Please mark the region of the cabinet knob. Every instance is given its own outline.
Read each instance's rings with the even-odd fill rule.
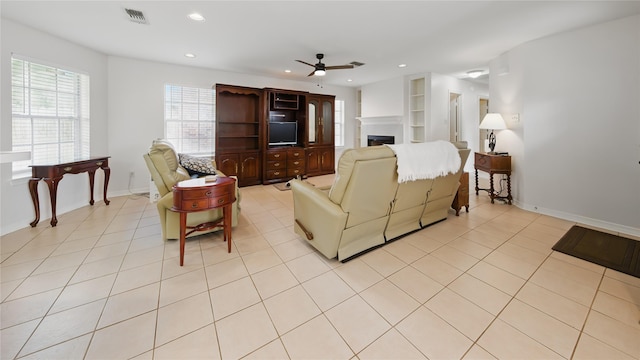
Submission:
[[[297,152],[296,151],[293,155],[297,157],[298,155],[299,157],[299,153]]]
[[[213,192],[209,191],[204,194],[208,197],[210,197],[212,193]]]
[[[96,163],[97,166],[102,166],[103,162],[101,161],[97,162]]]
[[[274,158],[279,158],[280,156],[280,154],[274,154]]]
[[[66,172],[70,171],[74,168],[70,167],[65,167],[64,170]]]
[[[274,163],[274,167],[275,166],[277,167],[281,165],[278,163]]]
[[[280,175],[280,172],[276,172],[278,171],[274,172],[274,174],[275,176]]]
[[[294,161],[293,165],[294,164],[295,165],[299,165],[299,161]]]
[[[219,199],[218,200],[218,204],[221,204],[225,202],[225,199],[223,198]]]
[[[198,204],[197,202],[193,202],[191,206],[193,209],[198,208]]]

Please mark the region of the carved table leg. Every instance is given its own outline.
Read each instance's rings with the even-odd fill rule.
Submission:
[[[185,212],[180,212],[180,266],[183,266],[184,260],[184,256],[186,236],[186,223],[187,213]]]
[[[89,181],[90,189],[90,199],[89,203],[90,205],[94,205],[94,189],[95,169],[91,169],[93,170],[88,170]]]
[[[110,168],[107,166],[103,166],[102,168],[104,172],[105,177],[104,178],[104,184],[103,195],[103,199],[106,205],[109,205],[110,201],[107,198],[107,191],[110,175]]]
[[[30,227],[35,227],[39,221],[40,217],[39,197],[37,187],[38,183],[42,178],[31,178],[28,183],[29,189],[31,196],[35,212],[35,220],[30,223]]]
[[[223,226],[224,240],[228,242],[228,253],[230,253],[232,244],[231,235],[232,213],[232,207],[233,206],[229,205],[223,207]]]
[[[479,170],[475,169],[475,191],[477,196],[479,193],[479,188],[478,175],[478,171]]]
[[[507,174],[507,181],[508,195],[507,200],[508,198],[508,204],[511,205],[512,203],[511,187],[510,178],[510,174]]]
[[[47,184],[49,188],[51,204],[52,216],[50,223],[52,227],[56,226],[58,221],[56,215],[57,192],[58,184],[62,177],[52,178],[51,179],[45,178],[44,180]]]
[[[490,173],[490,194],[491,202],[493,205],[494,201],[495,194],[494,190],[493,173]]]

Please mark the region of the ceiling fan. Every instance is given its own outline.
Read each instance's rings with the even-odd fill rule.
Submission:
[[[295,60],[298,62],[314,67],[314,71],[313,71],[307,76],[313,76],[311,75],[320,76],[324,76],[327,70],[347,69],[351,69],[355,67],[355,64],[350,64],[334,66],[326,66],[322,61],[324,54],[319,53],[315,55],[319,62],[314,65],[301,60]]]

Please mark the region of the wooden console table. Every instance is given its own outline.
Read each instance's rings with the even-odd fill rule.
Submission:
[[[511,186],[510,182],[511,166],[511,156],[505,155],[498,155],[475,152],[475,161],[474,165],[475,171],[475,190],[477,196],[479,190],[483,190],[488,192],[491,199],[491,203],[494,203],[494,199],[503,199],[507,200],[510,206],[512,203]],[[507,176],[507,186],[508,196],[499,196],[494,189],[493,175],[495,174],[503,174]],[[478,170],[479,170],[489,173],[490,183],[490,189],[481,189],[478,184]]]
[[[104,157],[97,157],[65,163],[42,165],[31,165],[32,171],[32,177],[28,183],[30,193],[35,211],[35,220],[29,224],[34,228],[40,220],[40,212],[38,190],[37,186],[39,181],[43,179],[47,183],[50,193],[52,216],[50,224],[54,228],[57,224],[56,210],[57,190],[58,184],[65,174],[76,174],[88,171],[90,188],[90,205],[94,205],[94,196],[93,198],[95,171],[100,167],[105,173],[103,200],[107,206],[110,202],[107,198],[107,190],[110,173],[110,169],[108,165],[109,156]]]
[[[170,209],[180,213],[180,266],[183,266],[185,243],[186,236],[196,231],[202,231],[211,229],[217,227],[222,227],[224,240],[228,242],[228,252],[231,253],[232,204],[236,201],[235,190],[235,179],[230,177],[217,177],[216,182],[206,182],[204,178],[199,178],[182,181],[173,186],[173,207]],[[223,217],[217,221],[209,222],[193,226],[186,226],[187,213],[210,210],[222,207]]]

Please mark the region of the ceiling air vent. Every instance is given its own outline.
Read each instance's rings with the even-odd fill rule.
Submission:
[[[136,23],[141,24],[149,24],[142,11],[131,9],[124,8],[125,11],[129,20]]]

